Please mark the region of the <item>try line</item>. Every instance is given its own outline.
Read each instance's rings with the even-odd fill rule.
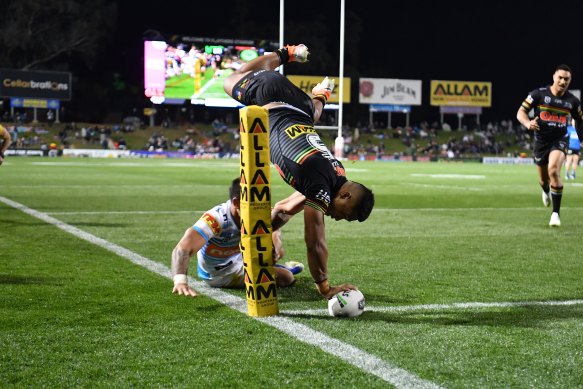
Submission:
[[[373,355],[304,325],[282,316],[263,317],[255,317],[251,318],[278,329],[288,335],[295,338],[304,343],[315,346],[327,353],[333,355],[350,364],[368,373],[376,376],[398,388],[440,388],[440,386],[419,377],[403,369],[393,365]],[[0,195],[0,201],[7,205],[54,226],[74,236],[96,245],[168,279],[172,279],[171,269],[163,264],[151,260],[127,249],[63,222],[45,213],[34,210]],[[204,283],[189,277],[189,282],[198,292],[246,315],[247,315],[247,305],[245,300],[216,288],[211,288]]]

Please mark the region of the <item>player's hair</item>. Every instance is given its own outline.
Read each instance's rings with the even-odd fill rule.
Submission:
[[[360,202],[357,206],[357,221],[361,222],[365,221],[371,213],[374,206],[375,200],[372,190],[361,184],[357,182],[354,182],[362,188],[363,193]]]
[[[555,72],[561,70],[566,71],[572,74],[572,70],[571,69],[568,65],[564,64],[560,64],[556,67]]]
[[[241,190],[240,181],[240,177],[238,177],[233,180],[229,189],[229,198],[231,199],[240,197]]]

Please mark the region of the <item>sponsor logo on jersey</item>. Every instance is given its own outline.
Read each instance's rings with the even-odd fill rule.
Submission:
[[[212,230],[214,235],[218,235],[220,233],[221,229],[220,225],[211,214],[206,213],[201,217],[202,221],[203,219],[211,229]]]
[[[206,249],[206,254],[216,258],[226,258],[240,253],[240,250],[238,246],[232,247],[221,247],[213,244],[211,245],[209,244]]]
[[[290,139],[294,139],[298,137],[299,136],[310,133],[316,133],[314,127],[306,125],[302,125],[296,124],[285,129],[286,134],[287,134]]]
[[[330,196],[328,192],[322,189],[320,189],[320,190],[316,195],[316,199],[322,202],[327,206],[325,207],[329,206],[330,202]]]

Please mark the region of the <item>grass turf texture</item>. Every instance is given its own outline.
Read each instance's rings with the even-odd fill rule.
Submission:
[[[0,334],[0,383],[4,386],[96,386],[275,387],[387,387],[387,382],[203,296],[193,300],[172,295],[170,281],[0,202]],[[534,166],[494,166],[478,164],[346,162],[348,177],[371,186],[377,197],[376,209],[366,223],[326,222],[330,256],[330,276],[332,283],[353,282],[364,292],[369,308],[469,302],[515,302],[583,299],[580,243],[583,230],[583,184],[565,182],[561,229],[548,228],[550,210],[542,205]],[[357,319],[341,320],[315,314],[290,314],[291,318],[443,387],[578,387],[583,381],[583,305],[555,306],[423,309],[400,312],[370,310]],[[9,158],[0,169],[0,195],[169,266],[170,252],[183,233],[205,210],[225,200],[229,182],[237,173],[238,161],[105,160]],[[317,296],[308,272],[299,275],[296,287],[279,290],[281,311],[324,309],[327,303]],[[293,219],[284,230],[287,259],[305,261],[302,218]],[[274,201],[292,192],[272,171]],[[243,290],[231,293],[244,298]]]

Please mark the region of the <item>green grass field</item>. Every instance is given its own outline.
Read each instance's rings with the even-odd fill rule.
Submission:
[[[224,71],[222,75],[216,78],[213,78],[214,73],[213,69],[208,67],[201,78],[201,89],[195,93],[195,87],[194,78],[186,74],[172,77],[166,80],[166,88],[164,94],[166,98],[184,98],[188,99],[195,97],[200,99],[209,98],[222,98],[229,99],[230,97],[223,91],[223,82],[226,77],[233,72],[229,69]]]
[[[0,387],[97,387],[344,388],[429,387],[460,388],[583,388],[583,258],[581,254],[583,231],[583,181],[565,182],[560,230],[548,227],[550,210],[543,207],[534,166],[498,166],[473,163],[415,163],[345,162],[349,178],[371,186],[376,195],[376,206],[369,220],[363,223],[326,221],[332,283],[351,282],[359,286],[367,300],[367,309],[359,319],[338,319],[326,316],[326,301],[318,296],[308,272],[300,273],[296,286],[279,290],[280,316],[257,320],[246,315],[243,290],[212,290],[192,281],[203,295],[193,300],[171,294],[172,282],[168,277],[171,251],[184,232],[207,208],[226,200],[228,183],[238,174],[238,161],[50,159],[11,157],[0,168]],[[289,222],[283,233],[287,259],[305,261],[302,218]],[[274,201],[292,192],[272,171]]]

